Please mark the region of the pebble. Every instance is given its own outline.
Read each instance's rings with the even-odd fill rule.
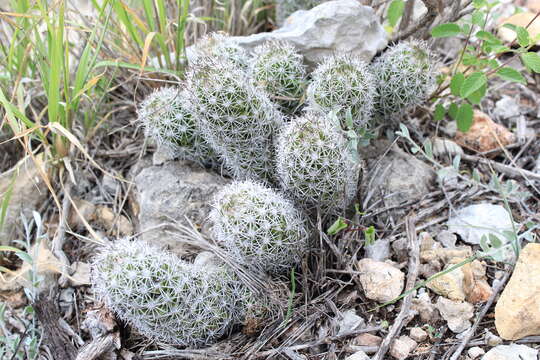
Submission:
[[[470,347],[467,353],[470,358],[472,359],[476,359],[485,354],[485,352],[482,348],[478,347]]]
[[[344,360],[370,360],[369,356],[364,352],[365,351],[360,350],[349,356]]]
[[[447,322],[450,330],[455,333],[461,333],[471,327],[470,319],[474,316],[474,306],[471,304],[466,302],[449,300],[443,297],[439,297],[436,303],[436,306],[442,316]]]
[[[392,342],[390,349],[390,355],[396,359],[401,360],[406,359],[415,348],[416,348],[417,344],[414,340],[406,336],[401,336]]]
[[[421,342],[425,341],[428,337],[428,333],[421,328],[419,327],[415,327],[411,329],[409,334],[410,338],[417,342]]]
[[[445,230],[439,232],[436,237],[436,240],[444,246],[442,247],[449,248],[455,248],[456,244],[457,238],[455,234],[449,231]]]
[[[358,269],[360,273],[359,278],[367,298],[373,300],[384,303],[392,300],[399,296],[403,290],[405,276],[403,272],[391,265],[387,263],[365,258],[359,261],[358,265]]]
[[[376,347],[380,345],[383,339],[380,337],[372,334],[366,333],[365,333],[358,335],[354,340],[354,344],[358,346]]]

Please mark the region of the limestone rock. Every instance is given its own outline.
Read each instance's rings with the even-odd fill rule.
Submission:
[[[312,66],[319,63],[326,57],[338,53],[349,53],[353,56],[358,57],[367,62],[371,60],[377,52],[387,47],[387,35],[380,23],[377,16],[371,7],[361,5],[357,0],[338,0],[324,3],[308,11],[297,11],[288,18],[283,27],[268,33],[261,33],[243,37],[233,37],[237,42],[248,51],[265,42],[272,40],[278,40],[287,41],[294,45],[303,56],[308,65]]]
[[[511,344],[509,345],[499,345],[493,348],[486,353],[482,358],[482,360],[538,360],[538,350],[533,349],[525,345]]]
[[[381,337],[367,333],[365,333],[358,335],[354,340],[354,345],[359,346],[374,347],[378,347],[381,343],[383,339]]]
[[[10,199],[6,211],[2,228],[0,230],[0,245],[10,245],[12,240],[23,239],[21,213],[29,221],[32,217],[32,211],[38,210],[40,205],[45,201],[48,195],[48,189],[40,174],[40,167],[43,172],[47,171],[41,155],[35,157],[36,164],[32,158],[28,156],[19,161],[14,167],[0,174],[0,199],[4,199],[5,195],[11,191]]]
[[[467,353],[470,358],[472,359],[476,359],[485,354],[485,352],[482,348],[478,347],[470,347]]]
[[[401,336],[392,342],[389,353],[394,358],[399,360],[403,360],[407,358],[414,349],[416,348],[417,344],[414,340],[406,336]]]
[[[457,268],[445,274],[439,276],[427,283],[427,287],[432,290],[436,293],[447,298],[452,300],[463,301],[465,300],[466,295],[463,288],[464,275],[460,268]]]
[[[360,350],[351,355],[346,358],[346,360],[370,360],[369,356],[364,352],[365,351]]]
[[[139,220],[142,239],[159,246],[168,247],[171,251],[180,255],[185,253],[186,247],[175,239],[166,228],[160,225],[169,224],[173,221],[187,225],[185,216],[196,226],[201,227],[202,234],[207,234],[211,226],[206,221],[214,195],[231,181],[211,171],[203,168],[188,161],[172,161],[159,166],[149,166],[142,169],[136,176],[134,180],[137,188],[137,206],[139,210]]]
[[[359,279],[365,292],[366,297],[372,300],[375,300],[382,303],[390,301],[400,295],[404,287],[404,273],[387,263],[366,258],[359,261],[358,265],[358,269],[360,272]]]
[[[532,335],[540,335],[540,244],[534,243],[530,243],[525,246],[521,252],[513,273],[508,283],[502,293],[495,307],[495,325],[500,336],[508,340],[515,340]]]
[[[466,302],[456,301],[450,300],[443,297],[439,297],[437,301],[436,305],[442,317],[447,321],[449,329],[455,333],[460,333],[470,328],[471,324],[470,320],[474,315],[474,306]]]
[[[504,231],[512,231],[512,224],[511,217],[503,206],[486,203],[480,203],[467,206],[459,210],[447,221],[448,230],[461,236],[462,240],[470,244],[478,245],[483,235],[487,235],[491,233],[499,237],[501,241],[505,240],[499,235]]]
[[[420,318],[424,323],[428,323],[432,324],[436,323],[439,318],[440,318],[438,314],[437,310],[431,301],[429,296],[427,292],[424,292],[420,294],[419,293],[418,297],[412,299],[411,310],[419,314]]]

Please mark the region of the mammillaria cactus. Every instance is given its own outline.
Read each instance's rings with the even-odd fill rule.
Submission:
[[[148,96],[141,104],[138,110],[138,121],[143,125],[145,135],[155,141],[158,146],[162,146],[171,151],[177,156],[183,159],[195,161],[201,163],[206,163],[214,157],[213,153],[202,137],[197,128],[192,113],[192,109],[186,91],[178,87],[163,87],[156,90]]]
[[[435,85],[436,74],[434,65],[436,60],[424,41],[408,41],[399,43],[388,50],[373,62],[373,71],[377,80],[377,90],[378,94],[376,104],[377,117],[385,121],[394,115],[398,115],[409,107],[417,105],[426,100]]]
[[[271,273],[280,273],[299,263],[303,254],[307,250],[309,236],[304,215],[294,207],[293,203],[275,191],[250,181],[232,183],[218,194],[210,218],[213,223],[213,230],[216,240],[239,262],[251,267]]]
[[[298,201],[307,207],[320,206],[321,209],[332,212],[338,211],[348,206],[356,195],[360,166],[354,159],[351,153],[350,145],[339,127],[339,122],[335,117],[325,116],[319,113],[309,113],[293,120],[289,124],[285,125],[277,140],[276,150],[277,172],[283,189],[290,192]]]
[[[142,334],[152,339],[177,345],[192,346],[204,345],[219,338],[235,324],[241,321],[244,304],[249,293],[223,266],[209,269],[197,267],[182,261],[172,254],[152,247],[141,241],[133,242],[123,238],[104,248],[95,261],[93,272],[93,281],[96,292],[121,319],[131,324]]]
[[[255,86],[252,78],[246,73],[231,63],[210,57],[206,57],[199,61],[196,67],[192,69],[188,75],[190,83],[191,96],[204,138],[214,150],[221,157],[233,176],[238,179],[254,179],[271,182],[274,175],[273,156],[274,152],[272,139],[273,135],[283,122],[283,116],[277,109],[276,105],[271,102],[265,91]]]
[[[276,6],[276,12],[277,24],[282,25],[286,19],[289,16],[296,11],[301,10],[308,10],[326,1],[324,0],[278,0]]]
[[[216,33],[218,32],[206,35],[197,41],[188,53],[189,60],[194,66],[200,60],[207,56],[222,59],[220,60],[231,62],[240,68],[246,70],[248,67],[249,57],[246,51],[231,37],[223,33]]]
[[[271,41],[259,46],[254,49],[254,56],[251,62],[251,71],[256,82],[265,89],[275,102],[280,105],[280,109],[288,113],[292,113],[298,108],[300,100],[304,93],[306,81],[306,68],[303,62],[303,57],[295,49],[291,44],[280,41]]]
[[[350,111],[355,128],[361,128],[366,127],[372,116],[376,94],[376,86],[375,79],[368,65],[361,60],[352,57],[348,55],[338,55],[328,58],[316,68],[312,75],[312,81],[309,86],[307,91],[308,99],[308,103],[311,109],[326,114],[335,110],[343,125],[347,111]]]

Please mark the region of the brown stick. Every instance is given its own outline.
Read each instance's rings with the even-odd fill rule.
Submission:
[[[33,305],[36,312],[37,317],[41,324],[43,331],[44,341],[48,346],[55,360],[74,360],[77,352],[74,346],[60,325],[58,320],[62,317],[58,308],[57,308],[55,300],[56,296],[52,294],[47,295],[41,294]]]
[[[394,323],[390,329],[389,332],[381,344],[378,351],[373,358],[373,360],[384,360],[387,352],[394,338],[400,333],[402,328],[412,319],[410,316],[410,308],[414,292],[410,290],[414,288],[418,275],[420,260],[420,244],[417,237],[414,217],[409,215],[406,219],[406,228],[408,243],[409,256],[408,275],[405,291],[411,291],[404,299],[401,309]]]

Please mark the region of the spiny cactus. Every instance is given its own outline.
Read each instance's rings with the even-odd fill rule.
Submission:
[[[360,167],[351,154],[350,145],[339,127],[339,121],[334,117],[325,116],[319,113],[309,113],[292,121],[283,128],[277,139],[276,151],[277,172],[283,189],[290,192],[299,202],[308,207],[319,206],[325,211],[334,212],[347,207],[354,198],[356,194]]]
[[[192,113],[192,109],[186,91],[178,87],[164,87],[154,91],[142,102],[138,110],[138,121],[143,125],[145,135],[155,141],[158,146],[163,146],[171,151],[177,156],[183,159],[195,161],[201,163],[207,163],[215,156],[198,131]]]
[[[247,303],[246,297],[250,295],[249,291],[243,286],[223,267],[205,269],[183,262],[172,254],[152,247],[141,241],[133,242],[123,238],[104,248],[95,261],[93,271],[94,290],[120,318],[129,323],[142,334],[152,339],[182,346],[197,346],[207,344],[219,338],[236,323],[242,321],[243,311],[241,304]]]
[[[301,10],[309,10],[314,7],[328,0],[278,0],[276,6],[276,17],[278,25],[282,25],[289,16],[296,11]]]
[[[361,60],[352,57],[348,55],[337,55],[332,57],[328,57],[323,63],[316,68],[312,75],[312,81],[308,88],[308,105],[314,110],[325,114],[335,110],[343,125],[347,111],[351,112],[354,127],[359,128],[366,127],[372,116],[376,94],[376,86],[375,79],[368,65]]]
[[[196,65],[198,61],[206,57],[220,58],[223,61],[231,62],[243,70],[247,70],[250,57],[244,49],[231,37],[223,33],[211,33],[198,40],[188,53],[189,61],[194,65]]]
[[[294,207],[293,203],[275,191],[253,182],[248,181],[232,183],[225,188],[216,197],[214,207],[210,214],[210,218],[213,224],[213,232],[217,241],[238,261],[248,266],[272,273],[280,273],[299,263],[303,254],[307,249],[309,236],[304,215]]]
[[[271,41],[263,44],[254,49],[254,55],[251,62],[251,71],[256,82],[265,89],[275,102],[279,105],[281,110],[288,113],[293,113],[299,106],[300,100],[304,93],[306,81],[306,68],[303,62],[303,57],[295,49],[291,44],[281,41]]]
[[[272,136],[283,122],[283,116],[270,100],[265,91],[255,86],[252,78],[246,73],[231,63],[210,57],[204,57],[188,74],[190,85],[191,96],[204,138],[221,157],[233,176],[238,179],[255,179],[268,182],[272,180],[274,173]]]
[[[387,122],[393,116],[401,113],[409,107],[417,105],[425,101],[433,89],[436,77],[435,66],[435,58],[425,42],[413,40],[399,43],[388,50],[373,63],[373,71],[376,77],[378,94],[376,105],[377,117]]]

